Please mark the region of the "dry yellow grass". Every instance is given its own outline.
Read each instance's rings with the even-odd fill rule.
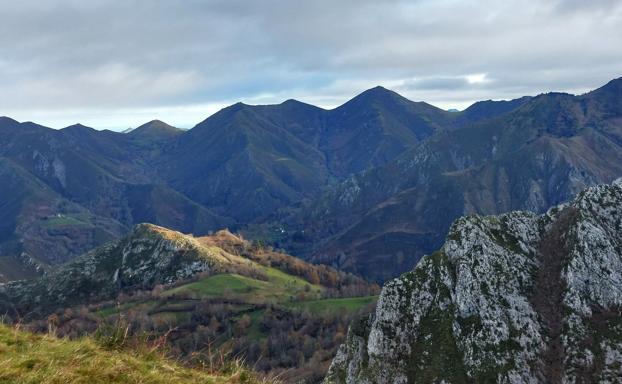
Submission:
[[[90,338],[75,340],[60,339],[52,336],[35,334],[18,330],[4,325],[0,325],[0,383],[9,383],[92,384],[105,383],[144,384],[189,384],[198,383],[209,384],[232,383],[257,383],[261,382],[240,366],[228,375],[212,374],[201,370],[188,368],[169,360],[157,353],[153,353],[123,350],[117,351],[104,349]]]

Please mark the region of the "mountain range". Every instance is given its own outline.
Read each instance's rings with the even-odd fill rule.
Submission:
[[[296,254],[305,255],[315,262],[322,262],[382,281],[412,268],[423,254],[432,252],[440,246],[453,220],[465,214],[497,214],[513,210],[528,210],[538,213],[569,199],[589,185],[610,182],[622,174],[622,80],[617,79],[599,89],[580,96],[558,93],[551,93],[514,101],[511,111],[454,129],[447,129],[417,144],[386,164],[356,174],[324,191],[319,197],[305,201],[294,209],[284,210],[274,217],[272,227],[264,225],[254,229],[258,233],[277,234],[275,242]],[[467,110],[491,110],[490,106],[477,104]]]
[[[253,106],[237,103],[216,113],[186,132],[155,120],[127,133],[99,131],[78,124],[58,131],[32,123],[19,123],[7,117],[0,118],[0,182],[5,186],[0,193],[0,280],[32,277],[97,246],[119,238],[137,223],[147,222],[198,235],[228,227],[312,261],[326,263],[381,282],[411,268],[423,254],[439,247],[453,220],[464,213],[498,213],[513,209],[528,209],[539,212],[570,197],[586,186],[611,180],[622,173],[622,80],[618,79],[584,96],[553,93],[507,101],[480,101],[462,112],[448,112],[422,102],[414,102],[382,87],[371,88],[335,109],[327,110],[293,100],[276,105]]]

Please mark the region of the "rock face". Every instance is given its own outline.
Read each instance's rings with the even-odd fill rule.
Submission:
[[[0,313],[6,313],[20,318],[37,315],[58,307],[109,299],[122,290],[139,289],[151,289],[157,284],[169,284],[201,272],[216,273],[226,270],[230,266],[244,261],[225,257],[216,247],[207,247],[199,243],[195,238],[151,224],[139,224],[123,239],[98,248],[51,272],[39,279],[12,282],[0,285]]]
[[[346,342],[340,347],[324,383],[461,383],[484,382],[511,383],[559,383],[614,382],[622,377],[622,178],[610,185],[596,186],[583,191],[570,203],[553,208],[541,216],[524,212],[513,212],[498,216],[473,216],[461,218],[454,223],[443,247],[437,252],[422,259],[415,269],[384,285],[374,316],[351,326]]]

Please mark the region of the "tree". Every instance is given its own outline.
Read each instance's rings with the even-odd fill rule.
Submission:
[[[314,269],[313,269],[309,272],[308,277],[308,281],[312,284],[316,285],[320,284],[320,278],[318,272]]]

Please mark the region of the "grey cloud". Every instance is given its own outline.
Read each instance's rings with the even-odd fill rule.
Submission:
[[[0,1],[0,113],[27,119],[31,114],[61,125],[63,112],[75,118],[89,116],[89,110],[106,127],[106,117],[115,115],[114,124],[136,111],[137,117],[154,110],[174,111],[177,119],[187,107],[188,117],[183,123],[201,120],[201,104],[209,111],[214,106],[238,100],[249,102],[275,102],[294,97],[332,107],[364,89],[379,84],[391,87],[414,99],[429,101],[447,107],[466,104],[479,99],[509,98],[551,90],[582,92],[622,75],[622,8],[613,0],[582,1],[458,0],[379,1],[361,0],[299,2],[284,0],[247,1],[221,0],[172,2],[163,0],[25,1]],[[488,83],[470,84],[466,76],[486,73]]]
[[[622,4],[619,0],[592,0],[588,1],[582,0],[558,0],[554,8],[559,11],[566,12],[596,12],[600,13],[605,12],[610,12],[620,8]]]

